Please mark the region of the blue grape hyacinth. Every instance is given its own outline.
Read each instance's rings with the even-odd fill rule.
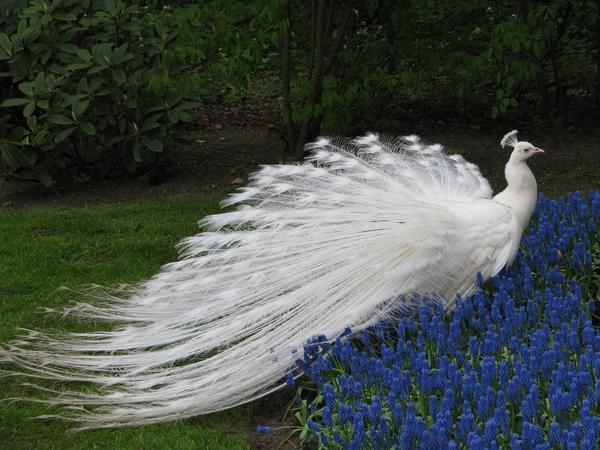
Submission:
[[[316,353],[312,344],[300,365],[317,389],[316,399],[310,402],[310,435],[321,449],[596,449],[600,435],[600,335],[594,326],[594,302],[589,297],[599,276],[594,270],[600,256],[596,230],[600,215],[600,193],[590,192],[587,197],[577,193],[552,201],[540,194],[537,207],[514,264],[471,297],[460,300],[451,315],[440,311],[435,299],[420,311],[418,318],[409,317],[395,324],[386,322],[359,333],[360,339],[338,339],[328,347],[324,337],[314,340],[324,352]]]

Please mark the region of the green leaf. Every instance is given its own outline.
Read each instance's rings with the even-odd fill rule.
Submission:
[[[33,84],[33,89],[35,92],[39,92],[44,84],[45,80],[45,75],[43,71],[42,71],[37,74]]]
[[[78,52],[79,51],[79,47],[73,44],[65,43],[61,43],[57,44],[57,46],[60,50],[65,52],[67,53],[74,54]]]
[[[22,140],[25,134],[25,129],[21,127],[17,127],[12,130],[11,131],[9,135],[8,140],[12,141],[17,142]]]
[[[162,22],[159,20],[155,22],[155,28],[158,35],[162,37],[162,36],[164,32],[164,28]]]
[[[140,28],[141,27],[137,24],[139,23],[126,22],[128,23],[124,23],[120,24],[120,28],[123,30],[132,31],[138,31]]]
[[[89,85],[89,90],[94,91],[98,89],[99,87],[108,82],[108,79],[100,77],[96,77],[91,79]],[[101,94],[96,94],[99,95]]]
[[[151,129],[153,129],[159,127],[160,125],[156,122],[154,117],[145,121],[143,125],[140,130],[140,132],[145,132]]]
[[[87,63],[74,63],[76,64],[71,64],[66,67],[66,70],[69,71],[76,71],[81,69],[85,69],[91,66]]]
[[[49,131],[47,130],[43,130],[37,134],[33,139],[31,143],[32,147],[41,147],[48,144],[46,141],[46,137],[49,133]]]
[[[78,49],[77,52],[78,57],[82,60],[88,62],[92,59],[92,55],[91,54],[88,50],[84,49]]]
[[[4,33],[0,33],[0,47],[7,52],[8,56],[12,54],[12,44],[10,40],[6,34]]]
[[[158,152],[162,152],[163,150],[163,145],[161,141],[157,139],[152,139],[152,140],[144,136],[140,137],[142,141],[151,151]]]
[[[62,125],[70,125],[74,123],[71,119],[63,115],[56,114],[51,116],[48,120],[52,123]]]
[[[73,21],[77,20],[77,17],[75,16],[76,15],[63,13],[64,14],[55,14],[54,17],[55,19],[67,21]]]
[[[40,61],[42,65],[46,65],[46,64],[52,55],[52,49],[50,48],[48,48],[44,53]]]
[[[49,174],[47,172],[43,171],[39,171],[38,174],[39,179],[42,184],[47,187],[51,187],[53,185],[53,181]]]
[[[178,112],[173,110],[168,110],[167,113],[168,120],[172,123],[177,123],[179,119]]]
[[[173,109],[176,111],[178,111],[185,110],[195,108],[201,106],[201,103],[199,102],[186,102],[182,104]]]
[[[79,95],[75,95],[67,97],[64,101],[61,106],[63,107],[67,107],[84,98],[86,98],[86,96],[82,94],[77,94]]]
[[[115,16],[116,13],[115,4],[113,0],[105,0],[105,9],[111,16]]]
[[[510,76],[509,75],[506,79],[506,84],[507,90],[511,90],[514,84],[514,77]]]
[[[31,83],[26,82],[18,84],[18,87],[20,91],[29,97],[33,97],[34,95],[34,91],[32,86]]]
[[[32,101],[28,103],[23,110],[23,114],[25,117],[29,117],[30,116],[34,113],[36,105],[36,101]]]
[[[35,129],[37,125],[37,117],[33,115],[31,115],[31,116],[27,118],[27,123],[28,127],[32,130],[36,130]]]
[[[139,145],[139,141],[137,138],[134,143],[133,149],[133,153],[134,159],[138,162],[140,162],[142,159],[140,153]]]
[[[48,66],[48,70],[56,74],[61,75],[65,75],[67,72],[66,68],[58,64],[51,64]]]
[[[55,137],[54,142],[57,143],[61,142],[65,139],[77,129],[77,127],[71,127],[62,131]]]
[[[81,118],[88,107],[90,103],[90,100],[86,100],[82,102],[75,102],[72,106],[72,112],[76,119],[78,120]]]
[[[179,120],[185,122],[192,122],[193,120],[193,116],[190,114],[184,111],[177,111]]]
[[[125,72],[119,69],[115,69],[117,70],[113,70],[113,78],[119,85],[125,83],[126,81],[126,77]]]
[[[100,66],[92,67],[92,68],[88,70],[87,74],[90,75],[92,75],[101,72],[106,69],[106,65],[102,66],[101,64]]]
[[[128,138],[129,136],[126,134],[120,134],[115,136],[108,141],[108,145],[111,146]]]
[[[115,49],[110,57],[111,61],[115,64],[117,64],[121,61],[125,54],[127,50],[128,44],[125,43]]]
[[[81,129],[87,134],[91,136],[95,135],[95,128],[91,123],[87,122],[81,122],[80,125]]]
[[[0,105],[2,107],[7,107],[18,106],[29,103],[31,99],[18,98],[14,98],[5,101],[1,104]]]
[[[4,145],[1,149],[1,155],[6,164],[13,168],[16,168],[20,166],[15,159],[15,158],[9,146],[8,145]]]

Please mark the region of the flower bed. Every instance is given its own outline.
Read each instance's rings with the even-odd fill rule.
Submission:
[[[541,195],[532,221],[514,265],[496,277],[492,284],[459,304],[452,314],[446,315],[431,301],[417,317],[405,319],[396,324],[384,323],[362,333],[362,340],[341,338],[329,346],[323,337],[308,347],[301,367],[310,378],[298,390],[316,385],[316,399],[300,401],[297,417],[304,426],[303,435],[316,441],[319,448],[338,449],[456,449],[460,448],[477,449],[596,449],[600,431],[600,336],[593,323],[593,302],[589,299],[598,289],[600,248],[596,242],[596,223],[600,218],[600,193],[591,192],[587,198],[577,193],[553,202]]]

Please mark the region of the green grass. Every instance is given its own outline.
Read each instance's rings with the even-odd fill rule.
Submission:
[[[114,288],[121,283],[138,283],[155,274],[162,265],[176,259],[177,252],[174,246],[180,239],[198,232],[197,221],[204,216],[219,211],[218,200],[174,202],[161,201],[122,205],[101,206],[79,209],[0,211],[0,343],[4,343],[17,336],[19,327],[41,330],[57,329],[79,330],[95,326],[61,318],[58,314],[41,313],[39,307],[60,308],[82,299],[77,293],[59,289],[62,285],[76,290],[91,282]],[[69,435],[74,424],[54,419],[30,419],[41,414],[56,412],[45,405],[28,402],[0,402],[0,449],[249,449],[248,437],[243,433],[251,411],[251,406],[183,421],[142,427],[86,431]],[[25,378],[7,377],[1,379],[0,398],[29,397],[42,398],[43,394],[32,388],[23,385]]]

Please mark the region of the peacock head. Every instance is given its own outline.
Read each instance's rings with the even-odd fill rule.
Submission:
[[[543,149],[536,147],[530,143],[525,141],[518,141],[516,136],[518,132],[517,130],[513,130],[505,135],[501,142],[502,147],[510,146],[514,149],[510,159],[520,161],[524,161],[531,157],[532,155],[540,153],[546,153]]]

